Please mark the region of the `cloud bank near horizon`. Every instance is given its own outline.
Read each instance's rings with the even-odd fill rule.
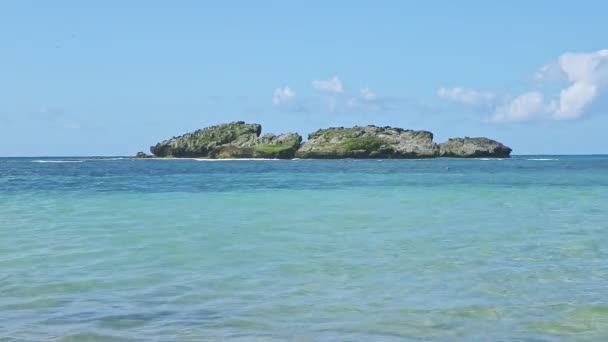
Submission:
[[[303,98],[296,95],[296,91],[290,86],[276,87],[272,93],[272,104],[281,110],[291,112],[303,112],[308,113],[312,112],[337,113],[379,113],[398,112],[402,110],[412,111],[425,114],[439,111],[436,107],[420,100],[403,96],[391,96],[378,94],[369,86],[360,87],[358,91],[348,91],[338,76],[334,76],[328,79],[318,79],[311,82],[312,89],[318,93]]]
[[[608,93],[608,49],[604,49],[593,52],[566,52],[553,61],[540,67],[532,77],[538,86],[526,92],[514,95],[505,94],[499,97],[492,92],[483,90],[467,89],[460,87],[448,88],[442,87],[438,89],[437,94],[440,98],[472,108],[487,105],[493,108],[493,112],[486,117],[486,122],[497,123],[519,122],[539,120],[575,120],[608,110],[608,104],[606,100]],[[543,91],[547,86],[557,87],[559,92]]]
[[[558,121],[575,120],[608,111],[608,49],[591,52],[565,52],[552,61],[539,67],[531,76],[532,81],[525,92],[510,93],[462,87],[439,87],[435,93],[438,98],[483,114],[482,121],[495,124],[540,121]],[[349,91],[337,75],[326,79],[314,79],[310,84],[317,94],[305,99],[296,97],[296,91],[289,86],[278,87],[273,92],[272,103],[283,110],[303,112],[320,111],[331,113],[361,112],[374,113],[396,112],[407,109],[421,113],[438,112],[437,106],[404,96],[389,96],[377,94],[370,86],[364,86],[355,91]]]

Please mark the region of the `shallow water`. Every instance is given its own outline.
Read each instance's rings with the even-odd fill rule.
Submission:
[[[537,341],[606,341],[608,329],[608,156],[522,156],[506,160],[415,160],[255,161],[139,160],[111,158],[0,158],[0,340],[5,341],[225,341],[483,341],[514,340]]]

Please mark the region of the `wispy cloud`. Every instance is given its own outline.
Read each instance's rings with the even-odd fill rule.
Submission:
[[[272,101],[273,104],[282,111],[289,112],[293,112],[302,113],[309,112],[310,106],[310,100],[296,97],[296,93],[293,89],[288,86],[275,88],[273,92]]]
[[[457,102],[469,106],[484,106],[491,105],[494,101],[496,96],[493,92],[470,89],[465,88],[461,87],[454,87],[448,88],[444,87],[440,87],[437,92],[437,95],[441,98],[452,101]]]
[[[391,112],[395,113],[406,112],[412,112],[425,114],[434,113],[438,111],[437,107],[416,99],[405,96],[395,96],[379,95],[369,87],[360,88],[359,94],[355,96],[348,96],[343,106],[337,107],[342,110],[349,111],[372,113],[386,113]]]
[[[563,80],[564,75],[562,70],[560,66],[557,61],[553,61],[539,67],[537,71],[533,73],[532,77],[534,81],[539,82],[555,82]]]
[[[79,123],[75,122],[65,122],[63,125],[64,128],[71,129],[80,129],[81,127],[81,125]]]
[[[362,98],[365,100],[369,100],[367,101],[373,100],[376,98],[376,94],[368,87],[365,87],[360,90],[361,99]]]
[[[496,108],[491,117],[489,117],[487,121],[492,122],[515,122],[524,121],[532,119],[539,119],[544,117],[553,110],[553,105],[547,105],[545,102],[544,95],[537,91],[532,91],[518,96],[506,103]]]
[[[284,105],[293,102],[295,98],[296,94],[290,87],[286,86],[282,87],[279,87],[274,90],[272,100],[273,104],[278,105]]]
[[[333,76],[333,77],[327,80],[312,80],[312,86],[316,89],[325,92],[340,94],[344,91],[342,83],[337,76]]]
[[[393,96],[377,94],[370,86],[361,87],[358,92],[349,92],[345,90],[342,83],[338,77],[334,76],[331,80],[317,80],[312,82],[313,89],[322,90],[322,94],[314,94],[308,97],[296,97],[296,92],[287,86],[276,88],[273,93],[273,104],[283,111],[305,113],[318,113],[347,115],[352,114],[384,114],[388,113],[401,114],[425,114],[438,112],[438,108],[422,101],[405,96]]]

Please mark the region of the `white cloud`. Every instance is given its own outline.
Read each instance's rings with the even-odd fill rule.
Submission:
[[[566,120],[578,119],[593,112],[594,106],[600,98],[605,98],[608,94],[608,50],[600,50],[595,52],[585,53],[576,53],[568,52],[561,55],[556,61],[542,66],[533,76],[534,80],[546,82],[566,81],[567,85],[560,90],[559,94],[548,98],[538,91],[531,91],[518,96],[506,103],[498,107],[489,120],[493,122],[505,122],[533,120],[537,119]]]
[[[608,80],[608,50],[600,50],[600,51],[589,53],[566,53],[560,56],[558,62],[561,68],[571,83],[569,87],[560,91],[559,102],[559,106],[554,113],[555,119],[574,119],[586,114],[586,110],[597,98],[607,90]]]
[[[358,92],[344,89],[340,80],[335,76],[328,80],[319,80],[313,81],[313,87],[324,92],[307,97],[300,94],[296,97],[296,92],[287,86],[276,88],[273,93],[272,102],[283,111],[306,113],[328,113],[340,115],[347,114],[377,114],[411,112],[428,114],[437,112],[438,108],[423,102],[417,99],[404,96],[388,96],[376,93],[368,86],[360,88]]]
[[[272,97],[273,104],[277,105],[281,105],[289,103],[293,101],[296,95],[296,94],[290,87],[286,86],[282,88],[280,87],[275,89],[273,93],[273,99]]]
[[[360,89],[358,96],[353,94],[346,100],[345,104],[347,109],[352,110],[361,111],[378,111],[386,109],[388,102],[386,97],[379,98],[369,87],[365,87]]]
[[[563,72],[561,68],[557,62],[551,62],[540,67],[533,75],[533,80],[539,82],[553,82],[562,80],[564,76]]]
[[[370,100],[374,100],[376,98],[376,94],[368,87],[367,87],[360,89],[360,94],[362,99],[370,101]]]
[[[528,90],[514,97],[504,96],[497,97],[495,93],[459,87],[448,88],[444,87],[439,88],[437,93],[439,97],[471,107],[494,107],[493,113],[487,120],[491,122],[513,122],[542,119],[549,120],[568,120],[577,119],[601,110],[608,111],[605,107],[608,96],[608,49],[592,52],[568,52],[561,55],[555,60],[540,67],[532,76],[536,84],[537,89]],[[499,98],[508,99],[501,103]],[[551,91],[547,91],[546,84]]]
[[[572,119],[580,117],[584,114],[584,109],[594,100],[598,93],[598,86],[590,82],[575,82],[569,87],[560,91],[559,106],[554,113],[554,117],[557,119]]]
[[[337,77],[338,76],[335,76],[330,79],[326,80],[313,80],[312,82],[312,86],[316,89],[321,91],[333,93],[337,93],[338,94],[343,92],[343,88],[342,83]]]
[[[515,122],[529,120],[535,118],[541,118],[550,113],[554,106],[545,104],[544,95],[537,91],[532,91],[518,96],[497,108],[494,113],[489,119],[490,122]]]
[[[492,104],[495,98],[495,94],[491,92],[487,91],[481,91],[472,89],[468,89],[460,87],[454,87],[450,88],[440,87],[437,92],[437,95],[442,98],[463,104],[469,106],[482,106]]]

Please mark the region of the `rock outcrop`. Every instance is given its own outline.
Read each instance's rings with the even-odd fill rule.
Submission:
[[[135,158],[141,159],[152,158],[155,156],[150,155],[140,151],[136,153]]]
[[[418,131],[389,127],[364,126],[366,127],[355,126],[350,128],[333,128],[321,129],[309,135],[307,141],[296,151],[296,158],[323,158],[327,159],[344,158],[430,158],[438,156],[439,151],[438,147],[433,141],[433,133],[426,131]]]
[[[269,134],[261,135],[262,126],[258,124],[250,124],[240,121],[205,128],[163,141],[149,148],[155,157],[196,158],[224,159],[229,158],[266,158],[289,159],[296,157],[306,159],[373,158],[423,158],[446,157],[469,158],[509,158],[512,149],[489,138],[454,138],[439,144],[433,142],[433,133],[426,131],[418,131],[386,126],[382,127],[373,126],[335,127],[319,130],[308,135],[308,140],[302,144],[302,137],[296,133],[289,133],[277,135]],[[136,158],[147,158],[152,157],[140,151]]]
[[[496,158],[509,158],[512,149],[496,141],[484,137],[472,138],[466,137],[464,138],[451,138],[446,142],[439,144],[439,157],[446,157],[471,158],[481,158],[485,157]]]
[[[260,138],[262,126],[258,124],[250,124],[241,121],[213,126],[202,129],[163,141],[150,148],[151,152],[157,157],[196,158],[274,158],[289,159],[293,157],[301,142],[301,136],[295,133],[290,133],[278,135],[266,134]]]

